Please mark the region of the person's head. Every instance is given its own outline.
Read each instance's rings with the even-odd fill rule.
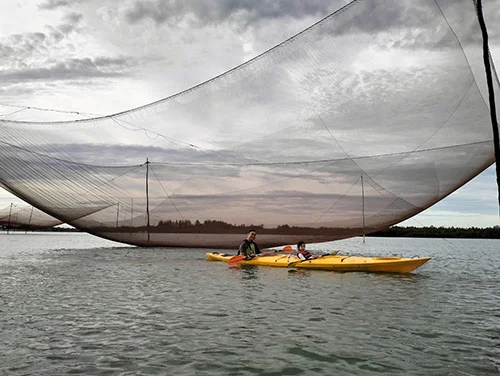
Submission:
[[[254,241],[256,237],[256,231],[253,229],[249,230],[249,231],[247,235],[247,240],[252,241]]]
[[[297,244],[297,248],[298,252],[303,251],[305,250],[306,246],[305,242],[303,241],[299,241]]]

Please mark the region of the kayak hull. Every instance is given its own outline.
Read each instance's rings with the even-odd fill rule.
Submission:
[[[295,263],[294,268],[320,270],[326,270],[344,272],[372,272],[395,273],[410,273],[427,262],[430,258],[373,257],[348,256],[344,255],[326,255],[313,260],[301,261],[295,256],[279,254],[270,256],[260,256],[250,260],[241,261],[241,265],[253,265],[277,267],[288,267],[290,263]],[[227,255],[214,252],[206,254],[207,260],[227,262],[234,255]]]

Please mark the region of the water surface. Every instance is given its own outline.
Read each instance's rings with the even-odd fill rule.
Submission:
[[[364,245],[361,238],[309,246],[320,251],[340,249],[343,253],[373,255],[429,256],[433,259],[413,273],[405,275],[303,271],[290,272],[286,269],[258,267],[229,268],[227,264],[204,261],[205,249],[134,248],[96,238],[86,234],[2,234],[0,238],[0,374],[11,375],[306,375],[499,375],[500,365],[500,240],[368,238]]]

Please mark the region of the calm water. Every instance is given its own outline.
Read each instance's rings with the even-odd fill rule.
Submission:
[[[368,238],[365,245],[360,238],[308,247],[325,250],[341,249],[344,253],[374,255],[432,256],[432,260],[410,275],[300,271],[259,267],[228,268],[227,264],[205,261],[202,249],[153,249],[128,247],[82,234],[10,234],[0,233],[0,375],[300,375],[499,375],[500,369],[500,240],[460,240]]]

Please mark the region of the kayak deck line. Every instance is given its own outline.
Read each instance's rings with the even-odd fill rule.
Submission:
[[[315,270],[325,270],[345,272],[376,272],[399,273],[408,273],[413,271],[421,266],[431,259],[430,257],[416,257],[412,258],[394,257],[369,257],[357,256],[335,255],[326,255],[310,260],[303,261],[294,255],[283,255],[279,254],[275,255],[259,256],[249,260],[240,261],[242,265],[253,265],[279,267],[288,267],[292,263],[294,268],[299,268]],[[216,261],[227,262],[234,255],[221,254],[217,252],[210,252],[205,254],[208,261]]]

